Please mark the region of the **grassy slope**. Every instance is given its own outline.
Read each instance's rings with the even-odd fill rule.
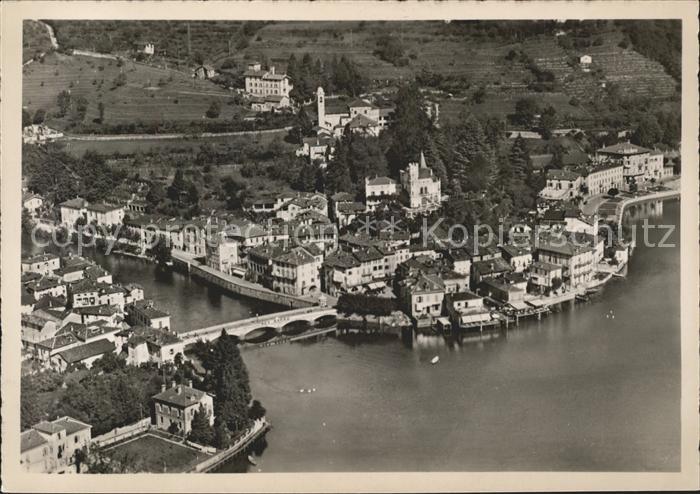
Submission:
[[[39,22],[31,20],[25,20],[23,23],[23,62],[28,61],[36,55],[46,52],[51,49],[51,42],[46,28]]]
[[[129,62],[120,68],[116,61],[79,56],[68,56],[60,54],[52,54],[42,63],[33,63],[23,70],[23,105],[33,112],[38,108],[56,111],[56,96],[63,90],[70,90],[72,97],[85,96],[89,103],[86,122],[98,117],[98,102],[103,101],[105,108],[105,123],[129,123],[137,120],[148,121],[190,121],[202,119],[212,101],[219,101],[221,105],[220,119],[227,119],[242,111],[241,107],[229,105],[230,95],[222,88],[210,82],[194,80],[186,74],[176,71],[159,69]],[[122,69],[127,77],[127,84],[112,90],[112,83]],[[168,81],[163,87],[157,86],[161,79]],[[62,128],[61,122],[50,122]]]
[[[512,112],[517,98],[532,96],[554,106],[559,114],[581,119],[591,117],[585,101],[599,98],[602,90],[598,79],[600,75],[621,86],[622,93],[665,97],[674,94],[676,84],[658,63],[647,59],[630,49],[622,49],[618,45],[623,36],[621,28],[611,25],[601,34],[604,44],[580,50],[562,50],[554,36],[531,37],[519,43],[506,43],[486,37],[476,39],[447,33],[442,22],[370,22],[302,21],[267,24],[250,37],[249,47],[234,51],[233,58],[242,64],[251,59],[264,58],[281,66],[293,52],[299,59],[307,52],[315,58],[327,59],[335,54],[351,57],[369,78],[380,85],[412,78],[425,69],[445,75],[466,76],[472,90],[481,85],[486,86],[488,94],[485,103],[474,106],[469,110],[479,114],[487,113],[502,117]],[[200,119],[214,96],[186,94],[192,81],[183,74],[161,90],[146,90],[143,86],[155,85],[164,73],[157,69],[138,68],[136,73],[128,73],[129,85],[114,91],[104,91],[108,122],[127,122],[134,119],[186,121]],[[135,40],[149,39],[172,52],[186,50],[186,24],[173,22],[101,23],[93,21],[56,21],[59,42],[67,40],[82,48],[90,48],[108,31],[115,47],[125,49]],[[42,70],[38,65],[27,70],[24,103],[32,108],[53,103],[57,92],[73,80],[75,92],[85,91],[90,82],[75,64],[65,64],[56,78],[51,68]],[[228,52],[228,40],[242,29],[239,22],[191,22],[192,51],[203,51],[209,59],[221,59]],[[562,88],[557,93],[534,93],[525,87],[534,75],[519,61],[507,62],[504,57],[511,49],[522,50],[542,69],[553,71]],[[404,67],[397,67],[373,55],[379,35],[389,33],[402,39],[410,64]],[[447,120],[456,117],[465,105],[461,100],[441,99],[441,117]],[[593,54],[595,74],[582,72],[572,60],[585,53]],[[105,67],[105,73],[95,74],[93,68],[83,67],[83,71],[91,70],[90,77],[104,78],[108,85],[116,75],[116,67],[101,62]],[[222,90],[207,82],[198,82],[204,91],[221,94]],[[89,120],[97,115],[95,94],[88,115]],[[222,118],[230,117],[236,109],[223,105]],[[568,104],[570,97],[575,95],[584,105],[577,107]],[[40,80],[52,80],[51,90],[45,93]]]

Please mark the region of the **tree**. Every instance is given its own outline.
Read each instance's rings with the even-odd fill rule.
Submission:
[[[102,123],[104,122],[105,106],[103,102],[101,100],[98,104],[99,122]]]
[[[655,115],[645,114],[641,118],[630,140],[635,144],[646,147],[653,147],[658,143],[662,141],[664,133]]]
[[[397,65],[399,61],[403,56],[404,52],[403,46],[399,39],[390,35],[382,35],[377,41],[377,45],[375,53],[379,58],[392,64]]]
[[[194,413],[191,424],[191,430],[188,436],[188,440],[203,445],[212,445],[214,441],[214,431],[209,421],[209,414],[200,404],[200,408]]]
[[[146,200],[148,204],[148,209],[150,213],[158,209],[166,198],[166,192],[162,184],[155,182],[150,185],[148,192],[146,196]]]
[[[248,373],[239,351],[237,341],[222,330],[222,333],[213,348],[212,357],[212,375],[216,399],[214,405],[214,414],[220,424],[224,424],[229,431],[234,433],[245,429],[248,425],[248,404],[251,398]]]
[[[66,115],[70,109],[71,105],[71,94],[66,90],[62,90],[57,96],[57,103],[59,110],[59,116],[62,117]]]
[[[515,112],[513,120],[517,124],[525,126],[530,126],[533,124],[535,117],[539,112],[539,106],[534,98],[527,97],[529,98],[522,98],[517,101],[515,107]]]
[[[231,177],[226,177],[222,182],[222,192],[223,198],[226,202],[227,209],[232,210],[237,210],[241,209],[248,194],[246,186],[238,182]]]
[[[445,190],[449,189],[449,182],[446,167],[442,157],[442,153],[440,148],[444,145],[442,132],[436,131],[431,134],[427,140],[424,152],[427,165],[433,170],[436,176],[440,179],[442,186]]]
[[[152,247],[148,249],[148,254],[154,257],[158,265],[162,266],[166,264],[172,260],[171,246],[169,242],[165,236],[161,235],[157,239],[155,243]]]
[[[217,417],[214,429],[214,435],[213,442],[215,447],[219,449],[225,449],[229,447],[231,440],[231,433],[228,429],[225,423]]]
[[[619,194],[619,190],[616,188],[612,188],[607,191],[607,195],[611,197],[614,197],[618,195]]]
[[[40,421],[42,417],[40,409],[38,391],[34,383],[34,379],[28,376],[23,376],[20,380],[21,387],[20,398],[21,402],[20,413],[21,430],[27,429]]]
[[[552,289],[555,291],[559,289],[562,285],[562,279],[558,277],[554,277],[556,278],[553,278],[551,283],[552,285]]]
[[[27,209],[23,207],[21,217],[21,231],[25,234],[30,234],[33,229],[35,224],[31,215]]]
[[[210,105],[206,112],[206,114],[207,118],[214,119],[219,117],[221,108],[220,103],[217,101],[213,101]]]
[[[42,108],[38,108],[34,114],[32,121],[33,124],[42,124],[45,122],[46,116],[46,110]]]
[[[125,73],[124,72],[120,72],[116,77],[113,82],[113,88],[117,88],[125,85],[127,81],[127,77]]]
[[[88,107],[88,103],[87,99],[83,96],[79,96],[75,101],[75,110],[73,118],[79,122],[83,121],[86,115]]]
[[[86,462],[88,458],[87,451],[85,445],[81,448],[76,450],[74,454],[74,460],[76,468],[76,472],[81,474],[81,468]]]
[[[337,192],[347,192],[352,190],[352,181],[347,162],[347,147],[340,145],[333,157],[327,165],[325,177],[325,192],[329,194],[333,194]]]
[[[472,103],[476,104],[480,104],[483,103],[486,97],[486,90],[484,86],[480,86],[472,95]]]
[[[23,108],[22,111],[22,126],[23,128],[28,126],[32,124],[32,118],[30,113],[27,109]]]
[[[417,84],[403,84],[397,92],[396,103],[396,108],[393,114],[393,120],[388,130],[391,144],[387,152],[387,160],[392,176],[398,176],[399,170],[405,168],[409,162],[416,161],[424,148],[433,126],[431,121],[424,111],[424,101]]]
[[[545,109],[541,116],[540,123],[540,130],[544,139],[550,139],[552,135],[552,130],[556,128],[558,121],[555,108],[552,106],[550,106],[546,109]]]
[[[318,166],[313,163],[305,163],[300,169],[299,174],[295,183],[295,189],[306,192],[312,192],[316,190],[317,177],[318,171]]]
[[[266,413],[266,409],[262,406],[261,402],[257,400],[253,400],[252,404],[248,412],[248,417],[252,420],[256,420],[265,417]]]
[[[195,205],[199,203],[199,191],[197,187],[193,182],[188,182],[186,191],[187,193],[187,198],[188,204]]]
[[[173,180],[167,191],[167,196],[172,200],[179,203],[181,199],[182,194],[186,192],[187,184],[186,180],[184,178],[184,174],[182,169],[178,168],[175,173]]]

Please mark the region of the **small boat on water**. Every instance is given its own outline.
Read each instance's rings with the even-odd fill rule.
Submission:
[[[435,356],[431,361],[431,364],[434,365],[438,363],[439,361],[439,356]]]
[[[255,459],[253,455],[248,455],[248,457],[247,458],[250,463],[255,466],[256,464],[257,466],[257,461]]]

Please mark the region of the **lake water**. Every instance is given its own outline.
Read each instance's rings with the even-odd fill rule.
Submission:
[[[249,466],[242,457],[222,467],[224,472],[369,471],[497,471],[502,470],[617,471],[677,471],[680,460],[680,257],[678,245],[681,233],[677,229],[667,241],[676,243],[676,248],[647,248],[639,242],[625,279],[616,279],[591,301],[522,325],[490,341],[447,342],[442,337],[418,337],[408,342],[396,337],[324,337],[317,340],[243,351],[254,396],[262,401],[273,425],[258,453],[257,466]],[[161,272],[151,265],[134,259],[112,256],[97,259],[114,274],[115,281],[140,283],[149,297],[172,314],[175,330],[201,327],[276,310],[267,304],[233,297],[179,273]],[[638,222],[651,213],[651,222],[679,225],[679,202],[670,201],[654,211],[649,207],[635,209],[629,221]],[[661,238],[663,232],[651,231],[650,240]],[[441,356],[438,365],[429,364],[435,354]],[[299,393],[301,389],[316,388],[314,393]]]

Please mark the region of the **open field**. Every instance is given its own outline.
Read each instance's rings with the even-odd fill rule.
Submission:
[[[119,21],[67,20],[53,20],[49,22],[54,26],[59,44],[65,47],[92,50],[107,48],[115,52],[126,52],[135,48],[135,43],[145,41],[154,42],[157,51],[166,51],[169,57],[186,58],[188,51],[188,24],[190,33],[190,48],[192,53],[200,52],[209,55],[223,54],[228,51],[228,41],[242,29],[244,22],[238,21],[191,21],[187,22],[165,21],[131,21],[127,24]],[[109,38],[104,34],[110,32]]]
[[[560,117],[570,116],[575,119],[587,119],[592,117],[589,111],[583,106],[573,106],[569,103],[570,97],[562,92],[544,93],[525,91],[516,93],[504,92],[495,89],[489,91],[483,102],[479,104],[472,104],[462,99],[446,99],[440,100],[440,119],[445,122],[457,119],[461,111],[465,110],[476,115],[493,116],[504,120],[515,112],[515,105],[518,99],[526,97],[534,97],[542,107],[553,106]]]
[[[135,472],[168,473],[183,472],[210,456],[195,449],[180,445],[151,434],[145,434],[136,439],[121,444],[107,450],[108,454],[115,459],[122,461],[126,460],[130,465],[133,460],[133,468]]]
[[[232,94],[211,82],[192,79],[188,74],[172,70],[160,69],[126,61],[121,68],[117,61],[79,56],[68,56],[56,53],[47,56],[43,63],[33,63],[23,69],[23,104],[31,113],[41,107],[52,113],[57,110],[57,95],[64,90],[70,91],[72,98],[85,97],[89,104],[84,122],[90,122],[99,116],[98,102],[102,101],[105,107],[104,120],[105,124],[170,121],[194,121],[204,119],[206,111],[214,100],[221,104],[220,121],[247,112],[243,107],[226,104],[232,101]],[[115,88],[114,81],[120,73],[126,74],[126,84]],[[61,128],[65,122],[49,119],[50,123]]]

